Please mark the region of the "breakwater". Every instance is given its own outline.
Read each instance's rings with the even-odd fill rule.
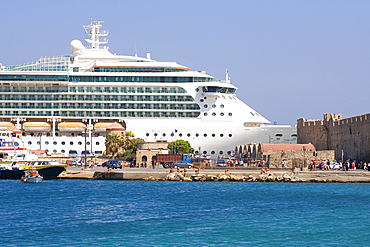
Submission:
[[[185,172],[171,172],[165,169],[144,169],[138,170],[134,169],[126,170],[110,170],[112,171],[87,169],[83,170],[68,170],[60,174],[59,178],[64,179],[86,179],[109,180],[139,180],[162,181],[185,181],[189,182],[194,181],[198,182],[207,181],[220,181],[243,182],[267,182],[322,183],[370,183],[370,172],[362,171],[311,171],[273,170],[268,173],[262,173],[258,170],[199,170],[201,171],[192,170]]]

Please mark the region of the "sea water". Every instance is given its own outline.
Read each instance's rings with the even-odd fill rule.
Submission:
[[[0,218],[1,246],[368,246],[370,242],[370,184],[322,184],[288,183],[207,182],[116,181],[88,180],[59,180],[45,181],[39,184],[22,183],[16,180],[0,180]]]

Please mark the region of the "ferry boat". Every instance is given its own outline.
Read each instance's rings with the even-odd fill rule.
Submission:
[[[106,131],[112,125],[119,125],[122,130],[132,131],[136,137],[142,138],[146,141],[172,141],[180,139],[189,141],[195,152],[215,157],[231,154],[238,145],[252,143],[296,143],[297,129],[288,125],[273,125],[263,116],[236,97],[237,88],[232,84],[227,72],[225,80],[218,80],[204,71],[196,71],[175,62],[154,61],[149,53],[144,57],[112,54],[106,46],[108,31],[101,30],[103,22],[90,20],[90,24],[83,27],[88,37],[85,41],[91,45],[87,48],[80,40],[70,41],[71,55],[43,57],[34,62],[11,66],[0,65],[0,117],[5,122],[11,122],[22,131],[22,138],[29,149],[46,149],[52,153],[68,154],[69,150],[92,150],[98,154],[104,152]]]

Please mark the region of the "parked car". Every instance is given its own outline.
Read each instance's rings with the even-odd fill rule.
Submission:
[[[66,164],[72,166],[77,166],[78,165],[76,161],[74,160],[68,160],[67,159]]]
[[[113,169],[118,169],[118,168],[122,169],[122,164],[117,160],[109,160],[105,162],[101,165],[104,167],[110,168]]]
[[[217,160],[217,166],[220,167],[227,167],[227,162],[225,160],[221,159],[222,160]]]
[[[193,165],[192,164],[185,161],[175,161],[175,163],[174,161],[170,167],[171,168],[189,168],[189,169],[193,167]]]

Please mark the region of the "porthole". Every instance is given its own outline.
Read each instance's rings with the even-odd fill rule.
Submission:
[[[230,155],[231,153],[231,151],[228,151],[227,154]]]
[[[223,137],[224,135],[225,134],[220,134],[220,137]]]
[[[206,104],[204,104],[204,108],[208,108],[208,105]]]
[[[30,141],[28,141],[28,145],[31,145],[33,143]]]
[[[61,144],[64,145],[65,145],[65,141],[62,141]]]
[[[44,143],[47,145],[49,145],[49,142],[47,141]]]
[[[71,145],[75,144],[71,141],[70,144]]]
[[[172,138],[174,135],[174,133],[171,133]]]
[[[78,145],[82,145],[82,142],[80,141],[79,140]]]
[[[227,135],[230,137],[232,137],[232,134]]]
[[[163,133],[162,136],[165,137],[166,135],[166,133]]]
[[[203,151],[203,154],[207,154],[207,151]]]
[[[207,98],[208,97],[204,97],[205,101]]]
[[[216,116],[216,113],[214,112],[213,111],[212,116]]]
[[[50,135],[49,131],[46,135],[46,136],[50,136]]]
[[[57,153],[57,150],[55,149],[54,148],[53,153]]]
[[[195,150],[195,154],[198,154],[200,152],[196,151]]]
[[[146,133],[147,138],[149,135],[149,133]]]
[[[212,133],[212,137],[215,137],[217,135],[213,134]]]
[[[156,132],[154,135],[155,137],[159,135],[157,134]]]
[[[54,140],[53,145],[57,145],[57,142],[55,141]]]
[[[34,136],[34,132],[33,134],[31,131],[30,136]]]
[[[182,133],[181,134],[180,132],[179,137],[182,137]]]
[[[212,108],[216,108],[216,105],[214,104],[213,103]]]
[[[207,116],[209,114],[206,112],[205,111],[204,116]]]
[[[222,116],[224,116],[224,113],[222,112],[219,114]]]
[[[190,137],[192,135],[189,133],[188,132],[187,137]]]
[[[90,142],[87,142],[86,145],[90,145]]]
[[[211,154],[215,154],[215,151],[211,151]]]
[[[219,106],[222,108],[224,108],[224,105],[222,104]]]
[[[96,145],[99,146],[101,144],[98,142],[96,142]]]
[[[230,116],[232,116],[232,113],[227,114]]]
[[[39,141],[37,141],[37,145],[40,145],[42,143]],[[32,144],[32,143],[33,142],[29,143]]]
[[[194,135],[197,137],[199,137],[199,134],[197,133]]]
[[[204,134],[204,137],[207,137],[207,134]]]
[[[204,99],[200,99],[200,102],[204,102]]]
[[[223,153],[223,151],[219,151],[219,154],[222,155]]]
[[[22,136],[26,136],[26,133],[24,132],[22,132]]]
[[[65,153],[65,150],[61,150],[61,153]]]

